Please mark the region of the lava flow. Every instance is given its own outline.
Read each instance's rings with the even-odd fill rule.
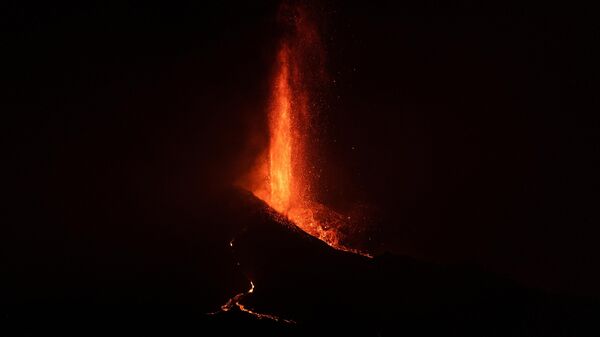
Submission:
[[[347,246],[341,229],[350,226],[346,218],[316,201],[310,187],[315,181],[314,165],[309,165],[309,156],[315,153],[310,151],[311,124],[315,117],[310,104],[309,89],[317,82],[322,82],[323,75],[321,42],[315,25],[304,8],[299,6],[293,7],[284,6],[282,13],[283,22],[290,26],[290,33],[283,39],[278,52],[276,70],[272,86],[272,100],[269,112],[269,124],[270,140],[266,162],[260,165],[258,183],[250,189],[253,194],[264,201],[285,218],[307,233],[323,241],[333,248],[366,256],[370,255]]]
[[[225,304],[221,306],[221,311],[226,312],[230,310],[235,306],[241,311],[250,314],[259,319],[267,318],[276,321],[282,321],[288,323],[296,323],[292,320],[280,319],[279,317],[272,315],[259,313],[248,308],[240,302],[246,296],[253,293],[255,287],[252,281],[250,281],[251,288],[246,292],[237,294],[226,302]]]
[[[278,322],[282,322],[292,324],[296,323],[295,321],[288,319],[281,318],[275,315],[260,313],[251,309],[247,307],[241,302],[244,298],[254,293],[255,287],[254,283],[251,281],[249,281],[251,286],[249,290],[245,292],[239,293],[229,299],[226,303],[221,306],[219,311],[208,313],[210,315],[215,315],[220,313],[229,311],[235,307],[239,310],[246,313],[251,315],[258,319],[269,319]],[[230,246],[233,250],[234,244],[234,240],[230,240]],[[237,266],[241,265],[238,261]]]

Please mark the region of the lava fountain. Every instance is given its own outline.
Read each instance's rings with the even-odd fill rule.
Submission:
[[[288,34],[281,41],[277,55],[276,67],[272,82],[272,96],[268,116],[270,139],[264,162],[254,176],[258,176],[259,183],[250,188],[253,194],[264,201],[286,219],[307,233],[323,241],[335,249],[353,252],[365,256],[369,255],[347,246],[343,230],[350,225],[345,217],[317,202],[311,190],[316,178],[315,167],[310,161],[309,155],[316,155],[311,147],[311,125],[315,119],[316,111],[310,100],[311,86],[322,83],[324,78],[322,44],[315,24],[310,18],[306,9],[300,6],[287,6],[283,5],[280,17],[289,29]]]

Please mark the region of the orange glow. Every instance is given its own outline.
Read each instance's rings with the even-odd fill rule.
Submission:
[[[295,324],[296,322],[292,320],[286,319],[281,318],[277,316],[268,314],[260,313],[248,308],[243,304],[241,302],[245,297],[253,293],[255,288],[254,283],[250,281],[251,288],[247,292],[240,293],[231,298],[224,304],[220,307],[220,311],[208,313],[210,315],[215,315],[221,312],[227,312],[231,310],[236,307],[241,311],[251,315],[258,319],[268,319],[279,322],[283,322],[291,324]]]
[[[292,187],[292,131],[291,100],[292,96],[289,83],[289,51],[285,45],[280,51],[278,59],[279,65],[279,70],[274,87],[274,103],[270,115],[270,132],[271,140],[269,150],[269,183],[270,189],[269,204],[280,213],[285,214],[289,211],[291,205]]]
[[[309,86],[322,76],[321,61],[322,53],[316,27],[308,18],[304,8],[283,8],[292,11],[286,15],[287,21],[291,17],[292,33],[284,39],[280,46],[277,58],[276,70],[272,85],[272,100],[269,112],[269,124],[270,140],[268,150],[267,163],[262,165],[259,173],[261,184],[252,188],[252,192],[279,213],[307,233],[323,241],[334,248],[367,256],[370,256],[344,245],[340,228],[348,225],[341,215],[316,202],[309,188],[315,178],[309,169],[308,154],[311,121],[314,111],[309,110]]]
[[[280,215],[281,222],[291,222],[307,233],[321,240],[336,249],[370,257],[370,255],[348,246],[343,230],[351,226],[342,215],[317,202],[310,186],[315,184],[314,164],[310,163],[315,154],[311,148],[311,123],[314,119],[314,112],[309,109],[309,88],[323,79],[321,42],[315,25],[310,21],[304,8],[300,7],[290,7],[284,3],[281,13],[286,24],[291,24],[291,32],[282,42],[278,51],[275,72],[273,77],[271,105],[268,112],[269,134],[269,144],[266,152],[256,169],[251,171],[247,180],[244,184],[254,195],[265,202]],[[213,315],[229,311],[236,308],[259,319],[268,319],[280,322],[296,323],[292,320],[286,319],[252,310],[242,303],[245,298],[255,293],[255,285],[250,279],[250,289],[235,295],[220,307],[220,311],[209,313]],[[234,248],[235,238],[229,242],[229,247]]]

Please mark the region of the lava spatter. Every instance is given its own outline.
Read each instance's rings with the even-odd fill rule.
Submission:
[[[310,187],[316,184],[316,178],[310,162],[315,153],[310,139],[313,135],[312,124],[315,119],[315,105],[311,105],[311,87],[322,81],[323,73],[323,49],[316,25],[304,7],[284,4],[281,13],[281,18],[288,27],[288,33],[281,42],[277,56],[275,73],[272,83],[271,103],[268,115],[270,140],[265,161],[252,176],[258,183],[248,189],[256,196],[264,201],[285,218],[307,233],[323,241],[333,248],[370,257],[369,254],[348,246],[347,239],[341,229],[353,226],[343,216],[316,201],[317,197]]]

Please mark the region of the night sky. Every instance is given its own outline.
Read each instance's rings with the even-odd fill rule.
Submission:
[[[358,209],[368,217],[370,244],[377,253],[389,252],[435,263],[472,265],[532,287],[587,297],[600,297],[598,188],[599,128],[598,108],[590,101],[592,46],[596,42],[591,19],[561,9],[561,15],[546,13],[548,8],[464,4],[448,6],[385,3],[352,5],[340,0],[312,4],[321,21],[329,84],[319,89],[318,106],[321,150],[320,201],[346,214]],[[191,284],[211,271],[222,271],[214,247],[221,246],[219,206],[231,185],[252,166],[254,157],[267,145],[266,116],[274,59],[281,33],[276,20],[278,1],[217,5],[194,1],[182,5],[49,3],[3,5],[4,95],[2,106],[9,149],[3,155],[8,196],[3,249],[8,261],[1,266],[10,303],[83,300],[95,289],[116,280],[137,283],[130,269],[147,270],[147,289]],[[189,298],[200,302],[209,297],[198,288]],[[171,296],[174,289],[157,296]]]

